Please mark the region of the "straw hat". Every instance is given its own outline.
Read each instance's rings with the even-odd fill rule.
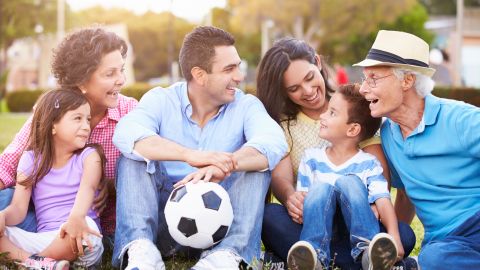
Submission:
[[[402,68],[408,70],[415,71],[430,77],[435,73],[435,69],[429,67],[429,46],[425,41],[414,35],[405,32],[380,30],[377,35],[376,39],[365,60],[353,65],[354,66],[366,67],[375,66],[389,66]]]

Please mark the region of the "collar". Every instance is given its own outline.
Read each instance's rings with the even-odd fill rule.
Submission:
[[[185,81],[180,87],[181,103],[182,112],[186,115],[185,116],[190,119],[192,115],[193,111],[191,103],[188,96],[188,85]],[[214,117],[218,116],[219,114],[225,110],[228,103],[227,104],[223,104],[219,109],[217,113]]]
[[[114,108],[108,108],[106,114],[97,125],[96,128],[102,128],[106,126],[108,124],[109,120],[114,120],[112,121],[118,122],[120,119],[121,118],[118,106]]]
[[[421,121],[415,129],[408,137],[415,135],[424,131],[426,126],[429,126],[435,124],[437,120],[441,105],[441,99],[430,94],[425,97],[425,105],[423,115]],[[397,132],[401,134],[399,125],[392,120],[388,118],[392,132]]]

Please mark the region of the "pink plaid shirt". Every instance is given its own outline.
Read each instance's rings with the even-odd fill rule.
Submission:
[[[112,143],[112,139],[115,127],[121,117],[125,115],[135,107],[138,102],[132,98],[119,95],[119,103],[117,107],[112,109],[108,109],[106,116],[95,126],[91,133],[88,143],[97,143],[102,146],[107,160],[105,171],[105,175],[109,180],[114,181],[115,177],[115,165],[120,153]],[[10,187],[15,185],[16,169],[21,156],[27,145],[31,125],[32,117],[30,117],[16,135],[13,141],[11,142],[0,156],[0,180],[4,183],[5,187]],[[109,235],[113,234],[115,229],[115,201],[111,198],[109,198],[105,209],[101,217],[101,224],[104,234]]]

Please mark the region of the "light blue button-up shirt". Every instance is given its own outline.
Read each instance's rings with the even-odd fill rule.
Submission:
[[[160,87],[154,88],[144,95],[135,109],[121,119],[114,132],[113,141],[116,146],[126,157],[138,160],[144,160],[133,152],[134,143],[148,137],[157,135],[191,149],[214,151],[234,152],[244,146],[253,147],[265,156],[268,160],[270,171],[274,168],[287,151],[287,144],[282,129],[267,113],[262,103],[254,95],[247,95],[237,89],[234,101],[220,107],[219,111],[202,129],[192,119],[192,106],[189,100],[186,82],[179,82],[165,89]],[[196,170],[185,162],[175,161],[163,161],[166,172],[171,181],[176,182],[182,179],[188,174]],[[155,171],[153,163],[148,162],[147,171],[151,173]]]
[[[425,229],[424,243],[437,239],[441,239],[454,230],[480,209],[480,108],[461,102],[438,98],[429,94],[425,99],[425,106],[423,118],[414,131],[404,139],[398,124],[390,120],[385,121],[381,129],[382,144],[392,172],[392,186],[405,189],[416,210],[417,215],[423,224]]]

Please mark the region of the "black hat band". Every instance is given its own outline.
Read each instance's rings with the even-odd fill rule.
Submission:
[[[423,67],[428,68],[429,66],[428,64],[418,60],[412,59],[405,59],[399,56],[382,50],[374,49],[370,49],[370,50],[366,58],[383,62],[405,64]]]

